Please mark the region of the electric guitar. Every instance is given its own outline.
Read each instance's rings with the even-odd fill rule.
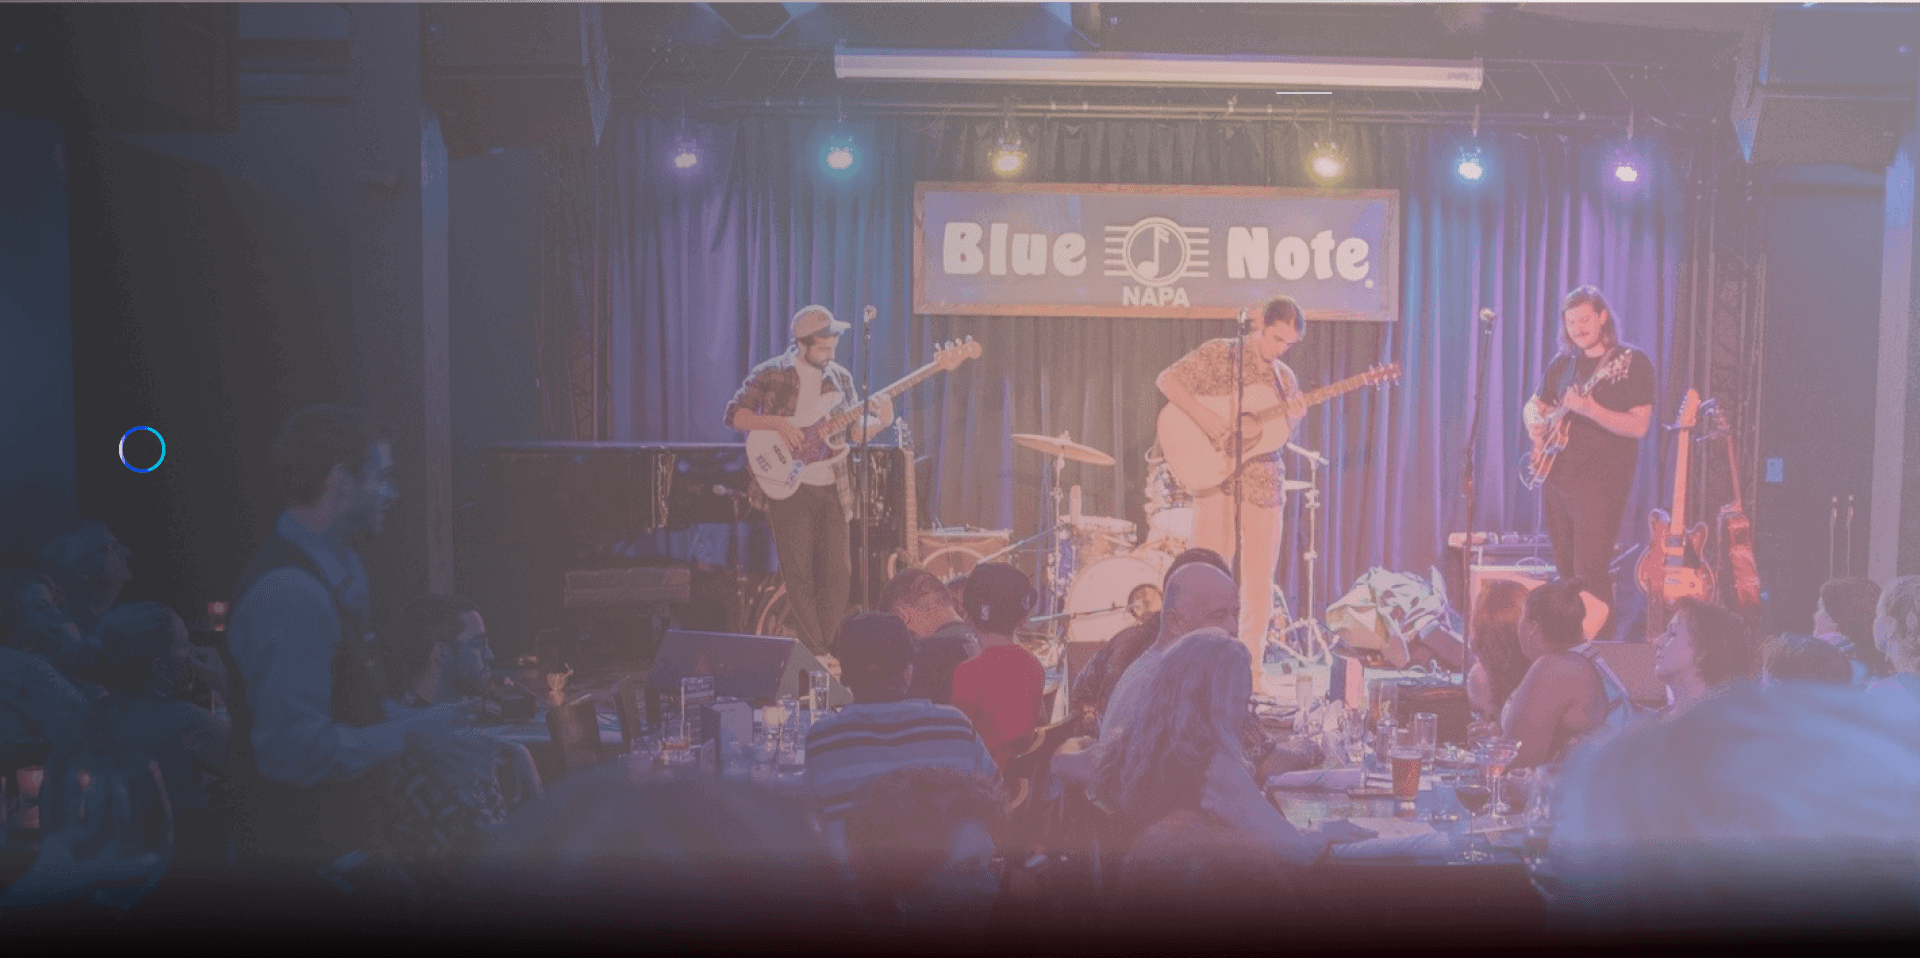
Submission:
[[[1233,477],[1235,463],[1234,446],[1237,441],[1243,445],[1242,460],[1252,459],[1283,447],[1290,440],[1291,419],[1311,407],[1361,387],[1397,381],[1401,373],[1398,363],[1374,366],[1365,372],[1283,401],[1274,386],[1256,383],[1247,387],[1242,400],[1238,429],[1215,443],[1185,411],[1169,402],[1158,416],[1156,435],[1167,467],[1184,488],[1196,493],[1214,489]],[[1233,396],[1194,397],[1202,405],[1230,422],[1233,416]]]
[[[1744,511],[1741,487],[1741,478],[1732,435],[1725,412],[1717,401],[1710,400],[1703,405],[1709,425],[1709,438],[1722,438],[1727,458],[1732,494],[1732,501],[1722,506],[1718,516],[1721,546],[1726,573],[1731,580],[1735,609],[1751,618],[1759,612],[1761,600],[1761,584],[1754,556],[1751,521]]]
[[[1708,525],[1702,520],[1689,529],[1686,524],[1687,493],[1691,431],[1696,425],[1700,399],[1697,391],[1689,389],[1686,394],[1673,427],[1677,435],[1671,515],[1657,507],[1649,512],[1649,543],[1637,569],[1638,584],[1649,599],[1649,604],[1667,610],[1679,599],[1689,597],[1712,603],[1715,597],[1715,577],[1704,561]],[[1651,632],[1657,620],[1664,626],[1664,614],[1657,617],[1649,611],[1648,621]]]
[[[746,446],[749,467],[764,494],[775,501],[789,498],[797,491],[808,468],[826,470],[847,452],[846,430],[869,412],[873,404],[883,397],[891,399],[939,372],[953,370],[967,360],[980,356],[983,348],[968,336],[964,341],[950,342],[937,350],[935,359],[878,392],[864,402],[837,413],[831,412],[843,400],[839,393],[827,389],[811,407],[798,409],[788,420],[802,431],[802,440],[797,448],[790,447],[777,430],[758,430],[747,433]]]
[[[1545,428],[1540,436],[1533,440],[1532,447],[1522,467],[1521,477],[1524,487],[1529,490],[1537,490],[1545,482],[1557,456],[1567,445],[1572,424],[1569,412],[1564,403],[1554,406],[1544,417]],[[1624,376],[1630,371],[1632,353],[1620,347],[1602,362],[1585,382],[1573,388],[1578,394],[1587,395],[1603,381]]]

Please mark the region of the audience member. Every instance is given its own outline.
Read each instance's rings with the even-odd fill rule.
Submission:
[[[64,602],[62,610],[83,633],[90,630],[115,603],[122,588],[132,578],[129,566],[131,551],[118,541],[101,521],[84,520],[75,530],[56,537],[42,551],[42,565],[58,586]]]
[[[1857,683],[1862,685],[1891,674],[1893,668],[1875,645],[1873,637],[1874,614],[1881,595],[1881,588],[1871,580],[1855,577],[1830,579],[1822,585],[1813,618],[1814,635],[1834,646],[1851,660],[1850,668]]]
[[[1507,701],[1525,676],[1532,662],[1520,646],[1519,625],[1528,589],[1518,581],[1494,579],[1485,583],[1474,603],[1470,643],[1474,662],[1467,677],[1466,690],[1470,704],[1476,713],[1488,720],[1497,722]]]
[[[1120,678],[1159,638],[1164,615],[1166,581],[1180,568],[1196,562],[1210,564],[1231,576],[1231,568],[1216,551],[1194,547],[1177,555],[1170,564],[1159,587],[1160,605],[1139,622],[1120,631],[1101,647],[1090,660],[1080,676],[1073,677],[1073,698],[1077,706],[1089,710],[1096,719],[1103,713]]]
[[[1110,915],[1111,930],[1135,946],[1162,940],[1180,950],[1210,945],[1210,936],[1245,937],[1248,928],[1286,927],[1289,943],[1303,936],[1314,942],[1344,925],[1311,872],[1265,850],[1248,844],[1240,833],[1204,809],[1185,808],[1169,814],[1140,833],[1127,848],[1117,878]]]
[[[395,499],[390,448],[362,412],[335,406],[316,406],[292,415],[273,442],[272,467],[287,507],[241,577],[227,635],[234,737],[232,775],[240,800],[239,847],[246,861],[291,869],[284,877],[304,882],[317,874],[330,885],[360,888],[391,875],[343,877],[338,872],[369,861],[362,853],[379,842],[366,771],[402,753],[410,732],[442,732],[474,714],[470,703],[442,703],[402,718],[386,720],[370,633],[367,578],[351,538],[380,532],[386,508]]]
[[[1905,576],[1890,582],[1879,600],[1873,631],[1876,648],[1885,655],[1893,670],[1892,675],[1869,686],[1869,692],[1877,699],[1920,707],[1920,576]]]
[[[1771,638],[1762,645],[1759,656],[1761,677],[1766,684],[1773,685],[1788,682],[1808,682],[1849,685],[1855,680],[1854,666],[1858,663],[1832,644],[1814,636],[1784,633]]]
[[[1669,704],[1666,715],[1676,714],[1697,705],[1705,697],[1739,681],[1755,677],[1758,667],[1757,652],[1747,625],[1727,609],[1690,598],[1682,598],[1676,604],[1665,631],[1655,640],[1655,672],[1668,688]]]
[[[1623,684],[1588,642],[1582,642],[1586,606],[1577,587],[1567,582],[1548,582],[1534,588],[1524,600],[1518,631],[1521,651],[1533,661],[1504,706],[1501,719],[1503,735],[1520,743],[1514,766],[1530,766],[1556,762],[1582,737],[1599,732],[1624,728],[1638,714]]]
[[[72,681],[79,681],[87,662],[86,641],[79,627],[71,621],[61,605],[60,590],[51,577],[39,571],[21,570],[9,574],[0,586],[0,643],[43,656]]]
[[[217,813],[208,784],[226,774],[231,732],[229,721],[177,696],[197,677],[224,698],[227,678],[216,652],[191,645],[185,625],[170,608],[158,602],[137,602],[113,607],[100,619],[91,636],[94,675],[108,693],[95,703],[85,723],[86,739],[94,754],[104,756],[150,756],[161,769],[175,823],[175,844],[182,856],[200,864],[223,859],[227,825]]]
[[[881,595],[880,609],[898,615],[918,639],[910,697],[927,699],[937,704],[952,704],[953,671],[962,663],[970,660],[981,651],[979,639],[973,629],[957,614],[947,588],[938,578],[922,569],[910,568],[901,571],[888,582]]]
[[[984,563],[970,571],[966,592],[967,618],[978,633],[982,652],[954,669],[953,705],[965,713],[1001,768],[1005,768],[1030,740],[1032,732],[1044,723],[1045,670],[1037,658],[1019,644],[1014,635],[1024,625],[1037,604],[1038,594],[1023,572],[1005,563]]]
[[[82,722],[90,707],[91,697],[66,678],[42,656],[10,647],[0,647],[0,774],[28,766],[46,765],[49,756],[64,753],[77,740]]]
[[[532,758],[524,746],[495,738],[480,730],[459,730],[435,736],[412,736],[398,759],[383,766],[387,776],[382,784],[384,841],[428,898],[442,897],[456,874],[478,855],[512,810],[538,795],[542,786]],[[406,603],[382,641],[385,674],[389,682],[388,718],[401,718],[441,704],[484,696],[490,688],[492,655],[484,621],[475,603],[462,596],[422,594]]]
[[[837,639],[843,681],[854,696],[854,703],[814,723],[806,734],[806,781],[819,802],[834,848],[845,848],[845,820],[862,786],[895,769],[915,767],[944,767],[998,781],[998,767],[965,714],[956,708],[909,696],[917,640],[899,618],[889,613],[868,611],[842,624]]]
[[[942,767],[897,769],[864,785],[846,822],[848,862],[869,915],[881,923],[921,929],[944,926],[976,926],[987,917],[1000,891],[999,873],[994,869],[995,835],[1003,813],[1000,798],[989,781]]]
[[[1920,835],[1920,727],[1913,708],[1891,708],[1847,688],[1797,682],[1772,688],[1734,687],[1667,721],[1645,724],[1574,758],[1560,780],[1549,864],[1550,903],[1583,942],[1603,943],[1607,934],[1666,941],[1677,932],[1712,935],[1716,941],[1743,934],[1779,946],[1782,933],[1855,936],[1909,933],[1920,916],[1920,863],[1914,839]]]
[[[699,776],[636,781],[623,765],[609,764],[581,770],[556,783],[546,795],[513,814],[494,845],[472,869],[462,896],[476,908],[447,913],[456,934],[498,929],[521,939],[534,928],[539,942],[679,948],[725,951],[752,945],[762,953],[846,946],[862,924],[851,888],[803,802],[758,785]]]
[[[1107,742],[1136,715],[1138,701],[1136,690],[1149,680],[1169,651],[1185,636],[1204,628],[1237,629],[1239,601],[1237,588],[1231,576],[1210,562],[1194,562],[1168,574],[1161,629],[1153,645],[1140,655],[1119,677],[1101,719],[1101,742]]]
[[[1243,752],[1240,737],[1243,718],[1252,708],[1251,656],[1247,648],[1223,628],[1211,627],[1192,632],[1174,644],[1139,689],[1141,706],[1129,721],[1115,728],[1113,741],[1103,743],[1097,754],[1098,795],[1108,807],[1125,842],[1176,812],[1204,812],[1211,820],[1231,830],[1240,846],[1261,850],[1299,866],[1319,861],[1331,842],[1325,834],[1300,832],[1265,797]]]

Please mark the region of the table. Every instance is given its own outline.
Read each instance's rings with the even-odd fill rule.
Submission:
[[[1449,831],[1457,836],[1442,853],[1337,859],[1316,867],[1321,892],[1334,898],[1369,902],[1369,914],[1378,918],[1375,941],[1410,933],[1426,938],[1453,936],[1494,946],[1507,936],[1518,939],[1543,933],[1546,917],[1545,904],[1534,887],[1517,847],[1494,844],[1488,862],[1469,862],[1460,856],[1467,822],[1450,785],[1436,783],[1419,792],[1410,811],[1393,797],[1353,797],[1343,790],[1269,788],[1266,793],[1292,824],[1303,829],[1333,819],[1357,820],[1357,824],[1403,822],[1406,826]],[[1434,812],[1461,813],[1459,822],[1429,825],[1425,817]],[[1439,843],[1420,842],[1419,846],[1431,853]]]

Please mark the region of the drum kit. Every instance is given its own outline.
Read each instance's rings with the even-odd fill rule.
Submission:
[[[1148,472],[1146,486],[1147,538],[1140,542],[1138,524],[1125,519],[1082,514],[1080,486],[1062,486],[1068,462],[1101,468],[1116,465],[1112,455],[1075,441],[1066,433],[1056,436],[1021,433],[1011,436],[1015,444],[1050,457],[1052,468],[1042,473],[1040,531],[1019,541],[1007,542],[999,550],[983,554],[966,550],[980,562],[997,561],[1031,546],[1043,601],[1029,625],[1047,628],[1054,642],[1101,644],[1128,627],[1149,619],[1162,608],[1162,580],[1174,557],[1189,547],[1194,531],[1194,498],[1174,477],[1154,446],[1147,454]],[[1294,620],[1278,586],[1271,637],[1300,658],[1319,659],[1327,646],[1309,605],[1307,618]],[[1317,482],[1289,480],[1283,490],[1306,493],[1306,508],[1318,510]],[[1317,560],[1310,531],[1304,561]],[[946,569],[949,574],[963,573],[975,563],[969,562]]]

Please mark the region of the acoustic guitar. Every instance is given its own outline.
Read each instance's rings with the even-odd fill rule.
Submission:
[[[1237,441],[1243,444],[1242,460],[1250,460],[1282,448],[1290,439],[1291,419],[1313,406],[1364,386],[1394,382],[1401,374],[1398,363],[1386,363],[1341,381],[1282,400],[1272,385],[1250,384],[1243,393],[1238,430],[1217,443],[1181,408],[1169,402],[1159,414],[1156,433],[1166,466],[1185,489],[1197,493],[1217,488],[1233,476],[1235,464],[1234,446]],[[1233,396],[1195,397],[1196,401],[1229,422],[1233,416]]]
[[[1751,521],[1744,511],[1740,470],[1726,413],[1716,400],[1708,400],[1703,406],[1709,425],[1709,438],[1723,439],[1732,490],[1732,500],[1721,507],[1718,519],[1723,566],[1731,584],[1735,610],[1750,618],[1759,613],[1761,600],[1761,584],[1754,556]]]
[[[747,433],[746,446],[749,467],[764,493],[771,499],[783,500],[792,496],[802,483],[803,474],[810,468],[827,469],[848,450],[845,432],[882,397],[893,398],[939,372],[949,371],[982,354],[982,347],[969,337],[962,341],[948,343],[937,350],[935,359],[877,392],[866,401],[836,414],[830,413],[843,399],[837,391],[825,390],[813,406],[797,410],[788,420],[802,431],[803,439],[797,448],[790,447],[777,430],[758,430]]]
[[[1678,599],[1690,597],[1712,603],[1716,594],[1714,574],[1704,561],[1708,525],[1703,521],[1687,527],[1687,492],[1692,429],[1696,428],[1700,401],[1697,391],[1689,389],[1671,429],[1677,434],[1671,514],[1657,507],[1649,512],[1649,542],[1637,568],[1638,584],[1649,600],[1648,630],[1664,625],[1665,613]],[[1662,610],[1661,616],[1652,614],[1655,608]]]

